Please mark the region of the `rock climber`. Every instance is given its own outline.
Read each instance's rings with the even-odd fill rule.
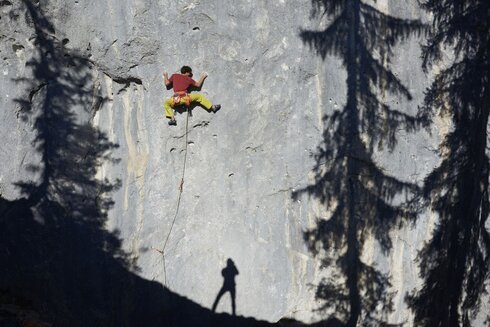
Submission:
[[[199,81],[192,80],[192,75],[193,76],[191,67],[187,66],[182,66],[180,74],[176,73],[169,78],[166,72],[163,74],[164,78],[164,82],[167,87],[172,86],[175,94],[164,102],[165,113],[166,117],[170,119],[168,123],[170,125],[176,125],[176,122],[173,109],[177,106],[182,105],[189,106],[192,102],[197,103],[209,111],[216,112],[222,107],[219,104],[213,105],[210,100],[203,95],[198,93],[190,93],[189,88],[193,87],[200,89],[208,74],[201,74]]]

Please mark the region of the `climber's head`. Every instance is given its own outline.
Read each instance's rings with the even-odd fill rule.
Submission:
[[[181,74],[186,75],[190,77],[192,77],[193,76],[191,67],[187,66],[182,66],[181,70]]]

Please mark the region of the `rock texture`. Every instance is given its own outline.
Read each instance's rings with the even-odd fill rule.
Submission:
[[[29,211],[37,227],[56,226],[66,236],[54,248],[74,247],[74,255],[87,255],[83,262],[74,262],[75,267],[88,267],[86,288],[93,294],[104,280],[95,268],[120,257],[120,268],[133,276],[128,286],[113,280],[112,288],[135,288],[143,283],[192,302],[203,310],[211,307],[223,283],[222,270],[230,257],[240,273],[235,277],[237,315],[274,322],[286,317],[309,323],[324,319],[315,296],[320,279],[328,273],[306,245],[303,232],[315,226],[318,218],[328,218],[330,212],[319,199],[304,194],[293,198],[292,193],[314,184],[315,155],[323,141],[324,117],[347,104],[346,72],[341,60],[332,54],[323,59],[299,37],[301,30],[321,30],[330,22],[311,15],[311,1],[219,1],[215,0],[141,1],[121,0],[27,1],[0,1],[1,23],[1,140],[0,192],[3,208],[26,197],[33,188],[47,184],[44,192],[64,209],[62,216],[74,215],[78,224],[89,223],[89,230],[104,230],[96,249],[107,253],[96,263],[97,254],[82,251],[85,245],[69,243],[79,235],[74,226],[70,233],[43,215],[43,209]],[[438,218],[428,210],[421,211],[416,222],[391,231],[392,249],[386,254],[374,236],[369,237],[362,248],[362,260],[390,274],[394,305],[386,321],[413,326],[405,296],[420,285],[416,257]],[[429,131],[396,131],[397,144],[391,152],[387,147],[373,149],[374,161],[386,174],[419,186],[440,160],[437,154],[438,143],[452,126],[443,116]],[[192,66],[196,79],[202,71],[209,74],[201,92],[223,108],[214,115],[199,107],[177,113],[177,127],[169,127],[163,113],[163,101],[172,93],[163,86],[162,72],[175,72],[184,64]],[[420,36],[404,39],[395,49],[392,61],[385,63],[411,93],[411,101],[379,92],[384,101],[397,104],[397,110],[415,117],[431,78],[420,69]],[[426,19],[415,1],[402,2],[380,1],[373,3],[381,12],[408,19]],[[232,312],[228,294],[218,303],[217,312]],[[68,281],[58,289],[60,300],[71,295]],[[98,240],[100,233],[80,238],[80,243]],[[50,247],[38,255],[49,260]],[[20,243],[36,242],[36,237],[26,237]],[[395,196],[393,202],[404,202],[404,194]],[[157,310],[143,313],[146,317],[157,316]],[[121,295],[121,302],[135,303]],[[128,322],[121,311],[118,319]],[[67,274],[78,274],[65,266]],[[71,309],[63,308],[68,317]]]

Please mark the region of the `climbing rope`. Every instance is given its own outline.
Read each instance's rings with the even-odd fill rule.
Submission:
[[[168,233],[164,243],[162,249],[152,248],[162,255],[163,268],[164,276],[164,283],[163,281],[164,286],[168,286],[167,283],[167,279],[165,257],[165,253],[166,247],[175,224],[176,219],[178,215],[183,191],[183,187],[185,174],[187,158],[188,140],[188,127],[190,111],[190,107],[187,107],[187,112],[185,130],[185,139],[184,137],[185,142],[184,151],[185,151],[184,156],[182,172],[181,179],[179,187],[179,192],[177,200],[175,213]]]

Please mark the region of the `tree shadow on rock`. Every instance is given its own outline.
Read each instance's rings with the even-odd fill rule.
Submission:
[[[489,208],[488,182],[489,178],[489,160],[487,150],[489,105],[490,101],[489,78],[490,74],[489,25],[490,3],[484,0],[468,1],[422,1],[423,7],[434,15],[429,37],[423,52],[424,68],[443,63],[444,51],[454,51],[454,60],[437,74],[433,83],[426,94],[425,103],[421,110],[421,114],[432,117],[437,113],[452,120],[453,128],[445,137],[440,147],[443,162],[425,180],[423,193],[426,201],[438,215],[438,221],[431,239],[420,252],[418,258],[421,270],[420,275],[424,282],[423,287],[408,297],[409,306],[415,311],[415,322],[417,326],[469,326],[480,309],[482,296],[485,292],[485,283],[488,279],[490,269],[490,236],[487,227]]]
[[[119,181],[109,181],[96,178],[97,172],[103,163],[109,160],[117,163],[111,153],[118,146],[110,141],[107,135],[91,123],[95,113],[107,100],[98,87],[98,73],[94,64],[74,51],[66,49],[64,42],[56,39],[54,27],[43,10],[50,2],[23,0],[11,9],[17,11],[19,19],[24,11],[26,21],[33,30],[34,53],[28,64],[32,72],[32,78],[21,78],[16,81],[30,91],[15,101],[22,107],[23,118],[31,122],[36,136],[33,145],[39,157],[39,164],[26,167],[39,177],[31,182],[18,182],[23,198],[11,200],[0,198],[0,322],[7,324],[33,324],[24,313],[34,311],[48,326],[265,326],[270,324],[250,318],[235,317],[225,314],[216,314],[186,298],[172,292],[158,283],[143,279],[136,274],[127,253],[121,249],[121,240],[116,232],[106,230],[107,213],[114,204],[111,195],[120,185]]]
[[[305,193],[323,202],[331,214],[329,218],[318,219],[315,227],[304,232],[304,238],[310,251],[321,259],[323,267],[329,271],[329,277],[322,280],[316,290],[316,297],[324,302],[318,310],[332,316],[344,326],[395,326],[387,322],[388,315],[393,309],[391,284],[387,275],[374,266],[361,260],[362,249],[368,237],[374,237],[386,255],[392,245],[390,231],[401,226],[406,221],[414,221],[418,207],[412,199],[419,190],[416,186],[385,174],[373,159],[373,150],[387,144],[390,151],[396,146],[396,129],[414,131],[424,125],[424,119],[407,115],[380,100],[377,93],[384,92],[411,100],[410,92],[396,76],[383,62],[389,63],[395,45],[412,35],[418,35],[424,31],[424,27],[419,21],[401,19],[390,16],[359,0],[312,0],[314,17],[329,16],[333,21],[324,31],[301,31],[300,37],[325,60],[328,54],[340,57],[347,72],[347,103],[343,109],[324,116],[325,127],[322,145],[316,150],[315,183],[292,194],[295,199]]]

